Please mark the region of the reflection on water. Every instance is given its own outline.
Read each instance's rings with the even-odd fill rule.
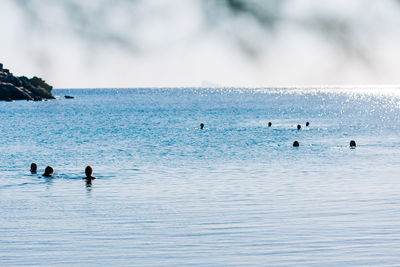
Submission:
[[[87,179],[83,178],[85,181],[86,189],[88,193],[91,193],[92,189],[92,181],[91,179]]]
[[[92,185],[92,179],[85,179],[86,181],[86,185],[87,187],[91,187]]]
[[[46,187],[49,191],[51,188],[51,187],[53,184],[55,177],[42,177],[43,180],[46,185]]]

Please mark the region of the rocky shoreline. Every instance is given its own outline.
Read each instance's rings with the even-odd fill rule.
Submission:
[[[42,79],[37,77],[29,78],[22,76],[18,77],[13,75],[8,69],[3,68],[3,64],[0,62],[0,101],[26,100],[39,101],[46,99],[54,99],[54,96],[51,94],[52,86],[48,84]]]

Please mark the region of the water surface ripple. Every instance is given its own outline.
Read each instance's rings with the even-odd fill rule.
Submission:
[[[241,89],[168,88],[164,89],[119,89],[55,90],[55,95],[74,95],[74,100],[59,99],[45,102],[0,102],[0,266],[170,266],[183,265],[206,266],[327,266],[399,265],[400,261],[400,182],[398,172],[400,161],[400,90],[395,88],[299,88]],[[46,164],[55,167],[55,177],[49,178],[29,174],[30,162],[37,162],[41,174]],[[82,180],[84,167],[91,164],[98,179],[89,184]],[[349,149],[349,142],[353,138],[358,144],[357,149]],[[300,141],[300,148],[291,147],[294,140]],[[205,124],[205,129],[199,130],[200,121]],[[296,131],[296,124],[302,124],[302,130]],[[310,127],[305,127],[306,120],[311,122]]]

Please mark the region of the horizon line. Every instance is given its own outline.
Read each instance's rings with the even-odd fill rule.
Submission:
[[[341,84],[335,85],[336,84],[318,85],[279,85],[257,86],[142,86],[134,87],[136,86],[130,87],[62,87],[52,88],[55,90],[65,90],[72,89],[70,90],[83,89],[89,89],[87,90],[96,89],[174,89],[233,89],[283,89],[288,88],[286,89],[308,88],[312,89],[321,88],[372,88],[376,87],[389,88],[394,88],[398,87],[400,90],[400,84],[357,84],[345,85]]]

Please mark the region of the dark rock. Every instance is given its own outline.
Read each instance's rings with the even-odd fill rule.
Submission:
[[[0,62],[0,100],[8,101],[17,100],[33,100],[37,101],[47,99],[54,99],[53,95],[51,94],[52,86],[48,85],[43,79],[36,77],[30,79],[25,76],[17,77],[10,73],[8,69],[3,69],[3,66]]]
[[[53,87],[49,85],[42,79],[38,77],[34,76],[33,78],[29,79],[29,80],[33,86],[40,87],[49,92],[53,89]]]
[[[1,83],[0,86],[0,99],[3,100],[11,99],[12,100],[35,100],[35,98],[30,91],[22,87],[17,87],[14,85],[10,83]]]
[[[22,86],[22,82],[16,77],[11,74],[10,74],[6,76],[2,79],[2,82],[6,83],[10,83],[16,86],[16,87],[20,87]]]

